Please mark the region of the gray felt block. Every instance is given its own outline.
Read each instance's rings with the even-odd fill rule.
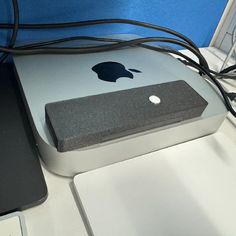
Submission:
[[[96,144],[134,134],[144,131],[168,125],[201,116],[208,103],[191,87],[184,81],[181,80],[177,81],[125,90],[85,97],[52,103],[45,105],[46,115],[46,121],[55,143],[56,148],[60,152],[65,152]]]

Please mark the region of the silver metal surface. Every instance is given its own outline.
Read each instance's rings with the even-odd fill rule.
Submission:
[[[179,61],[168,55],[140,48],[133,48],[100,53],[76,55],[39,55],[15,57],[14,59],[16,67],[30,113],[32,117],[34,131],[42,158],[48,168],[54,172],[63,175],[71,176],[75,174],[124,160],[150,152],[159,149],[192,139],[212,133],[216,131],[225,117],[227,112],[221,98],[215,90],[202,78],[195,72],[186,67]],[[201,118],[183,123],[157,129],[105,143],[78,150],[62,153],[57,152],[47,128],[45,121],[45,113],[44,108],[47,103],[81,97],[127,89],[177,80],[184,80],[198,92],[209,104]],[[96,64],[108,61],[112,61],[122,63],[128,69],[132,68],[142,71],[142,73],[134,73],[134,79],[124,78],[120,78],[116,83],[106,82],[98,79],[96,73],[90,69]]]

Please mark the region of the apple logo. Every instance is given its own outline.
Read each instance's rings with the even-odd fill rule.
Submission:
[[[120,63],[116,62],[108,61],[109,62],[104,62],[97,64],[91,68],[96,73],[97,73],[98,78],[104,81],[111,82],[116,82],[118,78],[124,77],[132,79],[134,78],[134,76],[130,71],[137,73],[141,73],[142,72],[136,69],[130,69],[126,70],[125,66]]]

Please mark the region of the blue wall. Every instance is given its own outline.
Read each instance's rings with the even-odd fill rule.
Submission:
[[[213,35],[228,0],[87,0],[83,1],[75,0],[19,0],[19,3],[21,23],[36,23],[59,22],[74,21],[103,18],[127,18],[145,21],[169,27],[184,34],[189,37],[200,47],[208,45]],[[157,35],[155,32],[132,26],[116,25],[110,26],[106,26],[95,26],[87,28],[78,28],[48,31],[24,30],[20,30],[17,42],[28,42],[38,40],[47,39],[80,34],[85,35],[100,35],[118,33],[132,33],[144,35]],[[0,22],[12,22],[12,11],[11,0],[0,0]],[[10,36],[10,32],[6,30],[0,30],[0,43],[4,45]]]

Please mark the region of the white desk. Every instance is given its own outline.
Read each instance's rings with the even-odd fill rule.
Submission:
[[[224,235],[235,236],[236,228],[235,220],[236,216],[236,145],[224,134],[218,132],[211,135],[144,155],[130,160],[78,175],[74,179],[79,196],[93,235],[100,236],[141,236],[145,235],[152,236],[219,236]]]
[[[83,221],[81,217],[70,186],[72,179],[57,176],[49,172],[43,167],[43,170],[48,188],[48,199],[42,204],[36,207],[23,211],[29,236],[79,236],[87,236],[87,232],[84,225]],[[210,65],[212,65],[212,68],[216,69],[220,68],[222,63],[222,59],[226,56],[217,50],[210,48],[201,50],[208,60]],[[219,131],[225,133],[236,145],[236,119],[234,119],[229,115],[221,127]],[[225,86],[232,91],[236,91],[236,82],[225,82]]]

